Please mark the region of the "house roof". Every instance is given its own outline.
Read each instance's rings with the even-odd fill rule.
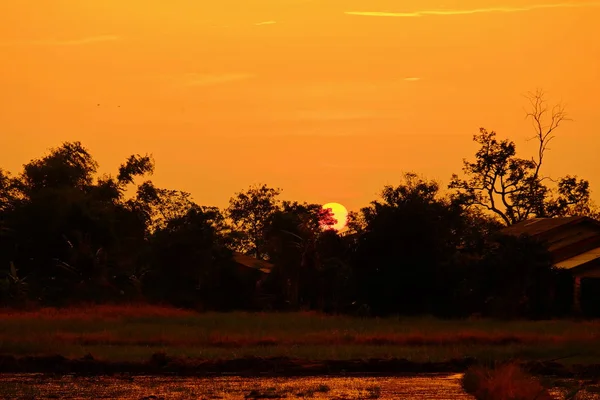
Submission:
[[[518,236],[523,234],[533,236],[538,236],[562,227],[587,221],[598,225],[600,231],[600,222],[588,217],[582,216],[576,216],[574,217],[539,218],[529,219],[502,229],[502,232],[506,234]]]
[[[600,258],[600,247],[598,247],[593,249],[557,263],[556,264],[557,267],[567,269],[572,269],[583,265]]]
[[[260,260],[251,256],[236,252],[233,256],[234,261],[239,264],[251,268],[256,269],[264,273],[270,273],[273,268],[273,264],[263,260]]]
[[[587,217],[580,216],[576,217],[542,218],[529,219],[503,229],[502,233],[516,236],[527,235],[543,240],[547,245],[556,266],[565,269],[573,269],[582,266],[600,258],[600,221]]]

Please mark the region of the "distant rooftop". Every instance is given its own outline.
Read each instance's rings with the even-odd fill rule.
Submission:
[[[574,269],[595,263],[600,259],[600,225],[600,221],[587,217],[580,216],[578,217],[534,218],[521,222],[503,229],[503,233],[516,236],[526,235],[543,240],[547,245],[556,266],[565,269]]]
[[[260,260],[251,256],[240,253],[234,253],[233,257],[235,262],[242,265],[247,266],[245,267],[256,269],[264,273],[270,273],[273,268],[273,264],[263,260]]]
[[[571,269],[584,265],[591,263],[593,261],[600,259],[600,247],[598,247],[577,255],[568,259],[559,262],[555,264],[558,268]]]
[[[600,222],[588,217],[582,216],[577,216],[573,217],[538,218],[533,218],[510,226],[503,229],[502,232],[506,234],[518,236],[523,234],[533,236],[537,236],[548,232],[568,225],[580,223],[586,221],[596,224],[600,227]]]

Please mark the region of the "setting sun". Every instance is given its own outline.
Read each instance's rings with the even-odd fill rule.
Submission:
[[[0,397],[59,397],[147,398],[184,396],[235,398],[440,398],[489,398],[548,399],[568,393],[590,399],[600,392],[600,135],[600,29],[600,0],[0,0],[0,173]],[[70,385],[58,388],[55,379],[65,376]]]
[[[338,203],[328,203],[322,206],[323,209],[331,209],[333,216],[337,221],[337,223],[331,226],[335,230],[339,231],[345,228],[347,223],[347,219],[348,213],[347,209],[342,205]]]

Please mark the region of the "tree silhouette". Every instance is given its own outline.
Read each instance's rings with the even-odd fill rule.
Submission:
[[[395,187],[386,186],[382,192],[380,200],[373,201],[369,207],[363,208],[361,212],[366,223],[364,231],[359,238],[355,261],[358,280],[361,284],[362,300],[371,306],[374,311],[380,313],[400,312],[405,313],[433,312],[436,305],[450,304],[449,298],[453,288],[452,282],[457,278],[449,263],[461,241],[462,208],[439,194],[439,186],[436,182],[423,180],[413,173],[408,173],[401,184]]]
[[[226,211],[228,217],[232,220],[237,231],[242,234],[238,239],[236,248],[244,252],[252,252],[257,259],[264,259],[267,255],[264,249],[265,240],[264,237],[264,231],[267,222],[274,212],[278,210],[280,204],[277,198],[281,192],[281,189],[267,187],[265,184],[252,186],[244,192],[237,193],[230,199],[229,206]]]
[[[95,178],[98,165],[85,147],[79,142],[67,142],[57,148],[51,149],[48,154],[25,165],[22,174],[16,179],[2,173],[0,191],[2,208],[0,215],[2,230],[6,235],[0,243],[0,268],[14,262],[20,276],[28,278],[30,296],[44,302],[62,303],[77,299],[90,301],[106,299],[117,295],[118,291],[112,282],[114,277],[134,275],[139,266],[138,258],[145,249],[146,223],[138,203],[124,199],[125,186],[133,181],[135,176],[153,172],[153,164],[149,156],[132,156],[121,167],[117,181],[110,176]]]
[[[600,210],[593,204],[590,194],[590,186],[588,180],[579,179],[575,176],[571,176],[567,175],[559,180],[557,187],[558,197],[548,200],[546,206],[546,213],[548,217],[563,216],[574,216],[583,215],[598,218]]]
[[[548,143],[565,114],[562,108],[555,109],[547,129],[540,121],[547,114],[542,102],[533,101],[530,117],[537,128],[540,153],[532,160],[517,158],[514,144],[482,129],[476,137],[481,146],[474,162],[466,163],[466,179],[454,178],[455,193],[442,195],[438,184],[412,173],[404,174],[398,185],[384,187],[379,198],[357,212],[349,212],[346,231],[340,233],[330,228],[337,222],[330,211],[317,204],[278,200],[281,190],[258,184],[232,197],[227,211],[196,204],[189,193],[158,187],[146,177],[155,171],[151,155],[130,155],[113,175],[97,176],[98,164],[81,142],[66,143],[27,163],[18,175],[0,170],[0,305],[21,306],[34,302],[46,305],[64,305],[80,302],[153,301],[187,307],[218,310],[252,309],[256,299],[273,295],[272,309],[309,309],[330,312],[369,312],[376,315],[427,313],[446,316],[464,316],[475,313],[507,317],[517,316],[540,317],[565,314],[566,306],[557,307],[557,297],[572,298],[569,277],[552,268],[544,245],[521,238],[507,238],[497,234],[502,226],[530,215],[545,216],[593,214],[588,182],[570,175],[563,178],[553,187],[548,187],[540,169]],[[250,270],[234,261],[234,251],[242,251],[270,261],[274,266],[271,273]]]
[[[155,166],[152,157],[147,155],[143,156],[137,155],[133,155],[128,158],[126,162],[120,166],[117,180],[122,185],[133,183],[135,176],[151,175],[154,171]]]
[[[3,215],[2,213],[7,211],[15,206],[15,203],[20,196],[19,191],[20,182],[9,173],[0,168],[0,216]],[[2,220],[0,218],[0,225]]]
[[[222,270],[227,267],[231,268],[231,251],[226,247],[227,240],[218,228],[224,221],[223,215],[216,208],[193,206],[185,214],[171,219],[163,226],[158,228],[151,238],[151,271],[146,276],[147,290],[152,298],[181,306],[218,305],[227,297],[235,297],[235,293],[225,290],[228,282],[221,281]]]
[[[552,266],[550,254],[544,245],[531,238],[500,235],[496,235],[482,254],[471,279],[472,285],[472,293],[471,302],[482,306],[484,314],[494,317],[546,317],[551,314],[553,303],[553,288],[558,277],[557,272]]]
[[[188,192],[158,188],[150,181],[146,181],[141,184],[138,187],[135,199],[131,204],[133,207],[137,207],[143,213],[149,232],[153,232],[166,226],[169,221],[179,218],[185,215],[196,204],[191,200],[191,196]]]
[[[589,185],[587,181],[568,176],[559,180],[557,191],[549,187],[544,182],[550,178],[541,175],[541,169],[549,144],[554,138],[555,131],[564,121],[568,121],[564,106],[559,104],[549,109],[543,91],[539,90],[528,95],[531,106],[525,115],[532,120],[535,131],[533,138],[538,141],[538,151],[536,157],[529,159],[517,157],[515,142],[506,139],[502,140],[497,139],[496,132],[482,128],[472,139],[481,146],[475,155],[475,161],[463,161],[464,179],[454,174],[449,185],[449,189],[455,189],[456,197],[465,204],[482,208],[491,212],[501,219],[507,226],[524,220],[532,216],[540,217],[569,215],[591,211],[593,207],[590,202]]]
[[[94,175],[97,170],[98,164],[80,142],[65,142],[61,147],[52,149],[48,155],[40,159],[33,160],[24,166],[24,171],[22,177],[23,185],[23,189],[27,195],[32,195],[45,188],[52,188],[57,189],[67,187],[80,189],[84,189],[93,184]]]
[[[314,308],[319,304],[323,304],[324,288],[321,277],[325,263],[334,264],[334,254],[325,255],[319,250],[328,248],[323,238],[339,237],[335,231],[326,228],[337,223],[329,209],[323,209],[322,205],[284,201],[281,207],[271,215],[265,228],[266,249],[270,259],[275,265],[275,269],[271,283],[282,299],[295,308],[301,305],[305,307]]]

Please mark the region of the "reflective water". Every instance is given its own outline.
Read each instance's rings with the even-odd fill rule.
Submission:
[[[84,378],[71,376],[53,377],[27,374],[29,375],[8,375],[0,376],[0,398],[45,399],[55,398],[66,399],[203,399],[246,399],[285,398],[290,399],[301,398],[346,400],[363,399],[473,399],[464,393],[460,385],[461,375],[426,375],[415,377],[372,378],[334,377],[286,378],[246,378],[230,377],[208,378],[142,377],[125,378],[105,377]]]

